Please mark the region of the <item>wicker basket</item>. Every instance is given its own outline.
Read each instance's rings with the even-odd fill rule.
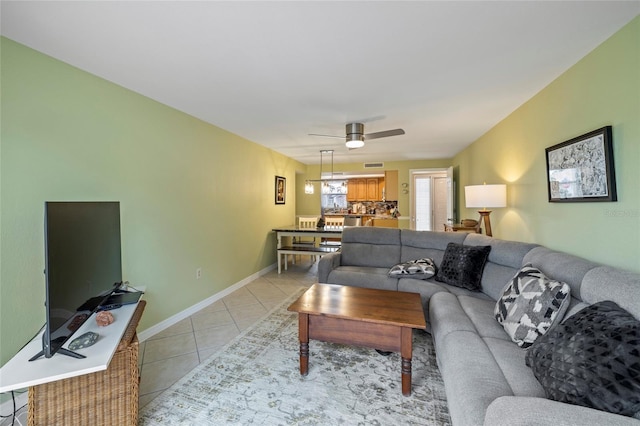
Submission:
[[[137,425],[138,415],[139,383],[139,372],[138,361],[139,343],[135,331],[146,302],[141,301],[131,320],[107,370],[43,384],[29,388],[28,426],[75,425],[81,426],[122,425],[132,426]]]

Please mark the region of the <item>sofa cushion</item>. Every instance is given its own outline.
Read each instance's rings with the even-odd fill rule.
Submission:
[[[491,251],[489,255],[488,261],[494,263],[518,269],[523,265],[522,258],[534,248],[540,246],[537,244],[520,242],[516,241],[502,240],[481,234],[471,233],[467,233],[464,242],[465,245],[478,246],[491,246]]]
[[[570,290],[568,285],[548,278],[540,271],[530,265],[525,265],[512,279],[505,288],[502,296],[495,305],[494,314],[497,321],[503,325],[505,331],[518,346],[525,348],[529,347],[537,338],[545,333],[562,319],[569,305],[570,299]]]
[[[400,230],[391,228],[361,227],[348,227],[343,230],[341,249],[341,265],[371,267],[386,268],[387,272],[390,267],[400,262],[400,253],[401,249],[400,240]]]
[[[482,276],[481,286],[483,292],[491,297],[495,300],[501,297],[505,285],[524,264],[523,259],[527,253],[539,245],[534,244],[514,241],[502,240],[486,236],[481,234],[469,233],[464,241],[464,245],[479,246],[489,245],[491,248]]]
[[[586,303],[591,304],[606,300],[610,300],[617,303],[621,307],[633,315],[636,319],[640,319],[640,274],[623,270],[609,266],[599,266],[586,273],[581,287],[582,298]]]
[[[436,348],[436,354],[439,368],[445,385],[445,389],[452,425],[482,425],[486,410],[492,401],[501,396],[514,394],[512,390],[504,376],[502,369],[489,348],[481,337],[472,332],[456,331],[441,337]]]
[[[398,279],[389,277],[387,273],[389,268],[381,268],[357,266],[339,266],[331,271],[327,278],[326,283],[331,284],[349,285],[350,286],[398,291]]]
[[[532,249],[524,256],[522,264],[531,264],[539,269],[546,275],[555,279],[566,283],[570,286],[572,296],[582,301],[581,288],[583,279],[588,272],[599,265],[591,261],[569,254],[549,249],[549,248],[540,246]]]
[[[465,238],[463,233],[440,232],[428,231],[420,231],[405,229],[400,229],[401,247],[401,262],[422,258],[432,258],[437,265],[441,263],[446,247],[449,242],[454,242],[462,244]]]
[[[412,260],[394,265],[389,271],[388,276],[396,278],[403,278],[426,279],[430,278],[435,275],[437,267],[431,258],[424,258],[422,259]]]
[[[569,318],[538,340],[527,352],[526,361],[542,385],[548,398],[562,402],[585,406],[622,415],[633,416],[640,411],[640,322],[629,313],[610,300],[588,306]]]
[[[481,287],[482,274],[491,246],[467,246],[451,242],[447,246],[444,256],[435,278],[438,281],[475,291],[479,291]]]

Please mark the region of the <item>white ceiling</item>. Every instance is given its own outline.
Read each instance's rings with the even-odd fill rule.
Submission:
[[[320,163],[319,149],[335,149],[334,163],[449,158],[470,144],[640,13],[640,1],[391,1],[345,2],[143,1],[1,1],[1,31],[4,36],[308,164]],[[348,151],[341,139],[307,136],[311,133],[343,135],[346,122],[364,121],[366,133],[403,127],[406,135],[367,141],[365,148]]]

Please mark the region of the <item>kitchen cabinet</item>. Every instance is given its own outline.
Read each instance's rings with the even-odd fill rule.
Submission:
[[[380,200],[378,190],[378,178],[369,178],[367,179],[366,180],[366,188],[367,186],[366,195],[366,200],[371,201],[375,201]]]
[[[367,183],[366,179],[360,178],[358,179],[349,179],[347,186],[347,201],[355,202],[356,201],[367,201]]]
[[[398,170],[386,170],[385,173],[385,185],[386,201],[398,201]]]
[[[366,201],[367,199],[367,184],[366,179],[357,179],[357,201]]]
[[[397,171],[394,171],[396,176],[395,181],[395,198],[389,198],[389,193],[386,187],[388,184],[385,178],[359,178],[349,179],[347,183],[347,202],[370,201],[380,201],[384,199],[393,201],[397,200]]]
[[[397,228],[398,226],[398,221],[397,219],[389,218],[390,219],[384,218],[373,218],[372,221],[372,225],[375,227],[382,227]]]
[[[355,179],[349,179],[347,185],[347,201],[352,202],[358,201],[357,198],[357,180]]]

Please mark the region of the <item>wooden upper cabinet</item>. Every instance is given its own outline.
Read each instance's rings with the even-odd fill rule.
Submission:
[[[380,200],[379,196],[378,187],[378,178],[368,178],[367,180],[366,178],[367,192],[367,197],[366,199],[370,201],[375,201]]]
[[[366,201],[367,199],[367,184],[366,179],[357,179],[357,189],[356,193],[357,201]]]
[[[357,196],[357,180],[355,179],[350,179],[348,180],[347,193],[347,201],[358,201]]]
[[[386,170],[385,173],[385,186],[386,200],[391,201],[398,201],[398,170]]]
[[[395,174],[395,192],[391,192],[395,198],[390,198],[389,196],[388,181],[384,178],[363,178],[349,179],[347,185],[347,201],[351,202],[362,201],[381,201],[383,198],[383,190],[387,200],[397,200],[397,171],[393,171]]]

